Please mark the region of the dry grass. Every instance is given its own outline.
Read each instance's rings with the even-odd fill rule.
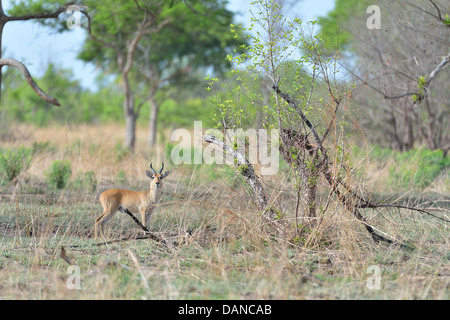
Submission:
[[[152,218],[152,230],[167,238],[174,246],[174,250],[152,240],[132,241],[97,247],[92,237],[93,221],[102,211],[97,196],[104,189],[115,186],[144,190],[148,184],[143,173],[149,162],[167,161],[162,147],[149,151],[146,145],[146,128],[139,128],[137,149],[134,154],[124,153],[117,146],[123,139],[123,128],[115,125],[35,129],[22,126],[22,138],[2,144],[3,148],[23,145],[31,147],[34,142],[48,142],[54,147],[36,155],[29,169],[20,175],[21,188],[14,197],[10,193],[14,188],[9,185],[2,186],[0,216],[0,298],[29,299],[320,299],[448,299],[450,278],[448,226],[425,217],[401,211],[384,216],[372,215],[369,220],[395,237],[403,237],[414,243],[416,249],[410,250],[374,244],[360,224],[335,201],[331,201],[321,221],[314,230],[302,233],[292,242],[281,239],[264,226],[249,198],[249,192],[238,176],[230,176],[226,169],[207,166],[167,168],[173,172],[166,180],[163,202],[170,202],[157,210]],[[70,189],[54,192],[47,189],[43,172],[53,161],[63,159],[71,161],[74,171],[94,171],[99,184],[96,192]],[[298,223],[290,212],[294,206],[287,175],[264,181],[271,200],[285,214],[284,218],[291,223]],[[108,237],[115,238],[139,232],[129,217],[117,214],[109,223]],[[67,262],[60,258],[60,246],[66,246],[68,257],[80,268],[81,290],[72,290],[67,287]],[[371,274],[366,271],[371,264],[381,268],[381,289],[368,289],[367,281]],[[122,170],[127,178],[121,182],[116,174]],[[324,192],[320,197],[325,198],[329,195]]]

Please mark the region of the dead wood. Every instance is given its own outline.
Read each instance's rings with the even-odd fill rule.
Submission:
[[[281,232],[286,232],[286,226],[278,219],[275,211],[269,206],[267,198],[262,185],[252,165],[245,157],[245,156],[235,150],[222,141],[211,135],[205,134],[202,139],[208,143],[212,143],[222,148],[226,152],[232,156],[236,163],[240,174],[244,177],[246,182],[250,187],[255,195],[257,207],[262,213],[262,218],[266,220],[271,225],[276,227]]]
[[[352,190],[352,187],[347,184],[340,179],[333,177],[330,167],[330,163],[327,150],[323,145],[324,139],[320,139],[314,126],[308,119],[292,98],[288,94],[281,92],[278,86],[274,85],[273,88],[275,92],[297,111],[307,126],[311,131],[318,146],[314,146],[308,140],[308,136],[292,130],[284,130],[284,139],[281,139],[280,152],[285,155],[285,159],[289,156],[293,157],[288,151],[292,148],[303,148],[303,155],[308,154],[316,164],[317,173],[322,173],[328,183],[342,204],[348,211],[352,212],[357,219],[362,222],[365,228],[376,243],[383,242],[390,244],[399,244],[404,247],[408,247],[389,237],[386,237],[379,234],[374,227],[369,224],[361,213],[359,209],[368,208],[378,208],[385,207],[400,208],[412,210],[434,217],[446,222],[450,222],[449,220],[434,215],[422,209],[392,204],[377,204],[365,199]],[[292,161],[292,158],[286,161],[291,164],[295,164],[301,168],[305,164],[305,159],[299,162]],[[306,176],[311,173],[303,172]],[[311,199],[307,199],[309,202],[314,201]],[[343,192],[340,188],[344,188]],[[313,193],[308,196],[313,196]]]

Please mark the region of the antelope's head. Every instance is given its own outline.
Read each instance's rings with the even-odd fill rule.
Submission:
[[[164,168],[164,163],[162,163],[162,165],[158,173],[156,171],[152,166],[152,163],[150,163],[150,167],[151,171],[146,170],[145,172],[147,176],[151,179],[150,185],[150,189],[153,190],[157,190],[161,188],[162,186],[162,180],[170,174],[170,171],[166,171],[165,173],[162,173]]]

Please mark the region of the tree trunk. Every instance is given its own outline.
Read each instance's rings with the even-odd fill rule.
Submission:
[[[123,75],[125,86],[124,112],[126,127],[125,147],[130,149],[130,150],[134,151],[136,139],[136,127],[137,115],[134,108],[134,98],[133,94],[127,75]]]
[[[149,137],[148,144],[151,148],[152,147],[156,144],[157,136],[157,119],[159,110],[159,106],[156,101],[154,97],[154,95],[152,95],[149,100],[150,108],[151,108],[150,112],[149,125]]]
[[[125,147],[130,149],[130,150],[134,151],[136,138],[136,117],[132,112],[131,114],[127,114],[125,115],[126,131],[125,143]]]
[[[6,21],[4,21],[4,14],[1,3],[1,0],[0,1],[0,60],[2,57],[2,36],[4,27],[6,23]],[[0,102],[1,100],[1,96],[2,78],[2,67],[4,66],[0,66]]]
[[[414,144],[414,140],[413,121],[412,116],[409,114],[413,111],[412,110],[408,110],[407,106],[405,109],[404,124],[404,134],[405,134],[403,151],[407,151],[413,148]]]
[[[309,143],[307,135],[290,129],[283,129],[281,135],[280,152],[282,156],[292,169],[296,171],[298,180],[297,191],[303,190],[299,194],[300,198],[305,204],[306,209],[305,212],[309,218],[315,218],[317,205],[316,202],[317,182],[319,173],[317,167],[318,158],[314,153],[314,146]],[[311,219],[310,224],[314,226],[314,220]]]

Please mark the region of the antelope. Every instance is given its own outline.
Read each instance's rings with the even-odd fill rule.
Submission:
[[[112,218],[114,214],[118,211],[123,213],[127,210],[134,211],[138,210],[141,215],[142,223],[148,230],[148,225],[150,217],[156,206],[154,205],[158,202],[161,195],[162,184],[162,180],[169,175],[170,171],[166,171],[163,175],[164,164],[163,162],[161,168],[158,173],[157,173],[150,162],[150,167],[151,171],[145,170],[146,175],[151,179],[149,191],[134,191],[119,189],[111,189],[103,192],[99,198],[104,210],[102,214],[95,220],[95,228],[94,232],[97,239],[98,235],[98,229],[104,238],[104,226],[107,221]]]

